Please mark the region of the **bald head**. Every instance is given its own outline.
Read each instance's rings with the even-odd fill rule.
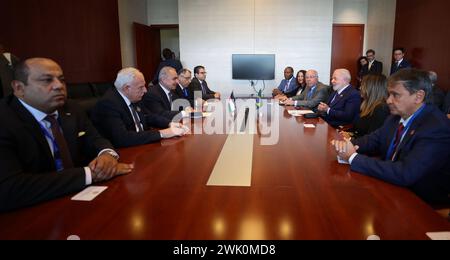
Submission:
[[[333,88],[335,91],[339,91],[349,85],[351,81],[351,76],[350,72],[346,69],[337,69],[333,74],[332,78],[332,82]]]
[[[56,62],[50,59],[42,58],[32,58],[24,61],[17,65],[15,69],[15,79],[12,84],[14,90],[14,94],[20,99],[29,105],[43,112],[48,114],[53,112],[64,105],[67,95],[65,81],[62,69]]]

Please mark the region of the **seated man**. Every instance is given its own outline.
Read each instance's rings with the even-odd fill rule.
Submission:
[[[305,90],[299,96],[295,96],[289,99],[281,100],[286,105],[300,107],[306,107],[315,110],[321,102],[325,102],[328,98],[328,86],[323,84],[318,81],[318,75],[317,71],[313,70],[309,70],[306,74],[306,83],[307,85]]]
[[[178,76],[176,71],[171,67],[165,67],[161,69],[159,76],[159,84],[150,87],[149,91],[144,95],[143,99],[143,103],[146,108],[152,113],[166,118],[172,120],[178,121],[182,117],[186,117],[188,113],[193,112],[192,108],[190,106],[189,102],[185,99],[187,104],[185,106],[186,110],[181,112],[181,116],[179,110],[173,108],[174,103],[178,98],[183,99],[183,97],[178,97],[175,91],[178,86]]]
[[[391,76],[388,86],[389,97],[387,103],[391,112],[391,116],[386,121],[383,127],[370,134],[358,139],[350,141],[332,141],[341,158],[349,161],[353,171],[377,178],[396,185],[408,187],[420,197],[429,203],[450,204],[450,121],[435,106],[430,105],[432,88],[427,72],[411,69],[404,69]],[[373,154],[379,157],[370,157],[365,154]]]
[[[278,88],[274,89],[272,94],[274,97],[280,95],[290,93],[294,91],[298,88],[297,80],[294,76],[294,69],[291,67],[286,67],[284,71],[284,78],[281,82]]]
[[[0,120],[3,124],[0,129],[0,212],[28,206],[79,191],[93,183],[105,181],[118,175],[131,172],[132,165],[117,164],[118,156],[109,142],[100,136],[85,115],[78,110],[77,106],[67,101],[67,93],[62,70],[58,64],[51,60],[40,58],[33,58],[20,63],[15,67],[15,80],[11,83],[15,94],[9,96],[0,102]]]
[[[317,109],[323,114],[323,118],[332,126],[336,128],[342,126],[353,124],[359,115],[361,103],[360,93],[350,85],[351,80],[351,76],[349,71],[345,69],[337,69],[333,74],[332,81],[333,89],[335,92],[331,95],[327,104],[321,102]]]
[[[152,114],[143,106],[141,101],[143,96],[147,91],[145,85],[145,80],[142,73],[136,69],[132,68],[127,68],[120,71],[114,84],[116,88],[110,89],[96,105],[92,112],[92,120],[101,134],[107,138],[117,147],[127,147],[146,144],[159,141],[163,138],[171,138],[177,136],[182,136],[189,132],[189,129],[178,123],[171,123],[169,119]],[[168,128],[160,131],[150,129],[151,127],[162,128]]]
[[[205,71],[205,67],[201,66],[198,66],[194,68],[194,78],[190,84],[189,87],[190,92],[194,94],[191,95],[195,95],[195,92],[201,92],[202,94],[202,99],[205,101],[212,99],[220,99],[221,95],[219,92],[215,92],[209,89],[207,82],[205,81],[207,72]]]

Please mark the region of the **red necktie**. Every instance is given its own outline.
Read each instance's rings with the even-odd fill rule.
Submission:
[[[402,137],[402,134],[404,129],[404,125],[401,123],[400,123],[397,130],[396,134],[396,138],[394,143],[393,154],[391,159],[394,160],[395,157],[397,153],[397,149]]]

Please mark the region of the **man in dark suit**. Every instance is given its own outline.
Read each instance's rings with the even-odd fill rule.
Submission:
[[[208,86],[207,82],[205,81],[207,72],[206,72],[204,67],[202,66],[198,66],[194,68],[194,78],[190,84],[189,87],[190,92],[195,96],[196,91],[197,92],[201,93],[202,99],[206,101],[212,99],[220,99],[221,94],[218,92],[212,91]]]
[[[0,43],[0,98],[5,97],[12,93],[12,88],[11,83],[13,79],[14,73],[14,67],[19,63],[19,59],[14,55],[6,51],[6,49]]]
[[[0,131],[0,211],[5,211],[32,205],[78,191],[93,183],[107,180],[121,174],[128,173],[133,169],[131,165],[117,164],[118,155],[112,148],[111,144],[100,136],[85,115],[79,111],[76,105],[66,102],[67,94],[64,78],[61,68],[52,60],[40,58],[33,58],[18,64],[15,73],[15,79],[12,83],[14,94],[7,97],[0,104],[0,120],[2,124]]]
[[[176,88],[175,93],[178,99],[185,99],[189,101],[192,108],[193,106],[194,108],[194,97],[193,93],[190,92],[189,86],[192,81],[192,72],[188,69],[183,69],[178,72],[178,85]]]
[[[296,79],[294,76],[294,69],[291,67],[286,67],[284,71],[284,78],[280,83],[279,87],[274,89],[272,94],[274,97],[280,95],[287,94],[294,91],[298,88],[298,84]]]
[[[162,55],[164,59],[159,65],[152,81],[153,85],[157,85],[158,83],[159,78],[159,74],[162,68],[166,67],[170,67],[174,68],[177,72],[184,68],[183,67],[180,61],[175,59],[175,54],[170,49],[166,48],[162,51]]]
[[[374,50],[370,49],[366,52],[366,56],[368,60],[368,64],[366,65],[364,70],[365,70],[367,74],[381,75],[383,72],[383,63],[379,61],[376,60],[375,55],[376,54]]]
[[[359,116],[361,101],[360,93],[350,85],[351,79],[351,75],[349,71],[345,69],[338,69],[333,73],[332,82],[334,93],[332,93],[327,104],[321,103],[318,107],[318,111],[322,113],[323,117],[331,126],[336,127],[349,125],[354,123]]]
[[[435,106],[431,105],[431,84],[427,72],[411,69],[407,69],[398,72],[390,77],[388,87],[389,97],[387,101],[392,115],[386,121],[383,127],[371,134],[352,141],[332,141],[341,158],[350,162],[353,171],[384,180],[393,184],[409,188],[424,200],[434,204],[450,204],[450,122]],[[370,154],[378,157],[370,157],[365,154]]]
[[[163,138],[170,138],[184,135],[189,132],[187,128],[178,123],[171,123],[169,119],[153,114],[147,110],[141,101],[143,96],[147,91],[143,74],[135,68],[127,68],[120,71],[114,84],[116,88],[109,90],[96,105],[92,112],[92,121],[102,135],[109,139],[116,147],[127,147],[141,145],[159,141]],[[153,127],[164,129],[159,131],[150,129]]]
[[[159,80],[159,84],[150,87],[149,91],[144,95],[143,99],[143,103],[149,111],[155,114],[176,122],[183,118],[188,116],[193,111],[188,100],[183,98],[184,97],[179,98],[175,91],[178,87],[178,77],[177,73],[173,68],[169,67],[165,67],[160,71]],[[182,107],[182,111],[180,113],[179,108]]]
[[[408,68],[412,68],[412,66],[405,58],[404,60],[405,52],[404,48],[395,48],[393,52],[394,61],[391,67],[391,70],[390,75],[391,75],[402,69]]]

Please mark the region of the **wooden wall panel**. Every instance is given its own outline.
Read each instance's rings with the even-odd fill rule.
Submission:
[[[406,58],[411,61],[416,68],[436,71],[439,75],[438,84],[442,89],[450,90],[450,33],[449,35],[450,21],[448,14],[450,7],[450,1],[446,0],[397,0],[396,23],[395,29],[394,46],[401,46],[407,48],[407,54]]]
[[[48,57],[54,59],[62,66],[68,82],[74,83],[112,81],[121,66],[120,41],[118,9],[117,1],[105,0],[63,0],[1,0],[0,15],[0,42],[9,48],[13,53],[22,58],[33,57]]]

